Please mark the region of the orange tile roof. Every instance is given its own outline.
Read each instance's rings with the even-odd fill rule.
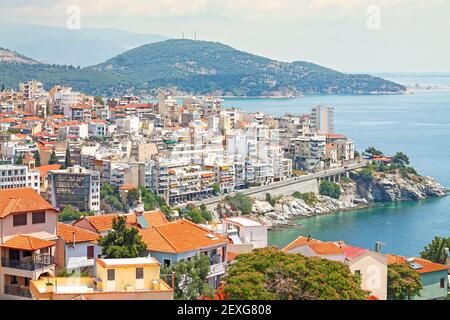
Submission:
[[[321,255],[334,254],[344,254],[344,246],[342,246],[338,243],[332,242],[323,242],[319,240],[314,239],[301,236],[286,246],[282,251],[288,251],[300,247],[307,245],[316,253]]]
[[[55,164],[51,165],[48,165],[35,168],[40,172],[40,177],[44,177],[48,175],[48,171],[57,170],[58,170],[62,167],[61,166],[60,164]]]
[[[214,239],[208,236],[212,235],[211,231],[187,220],[183,219],[146,229],[140,231],[143,240],[147,245],[149,251],[164,252],[177,253],[181,253],[217,245],[224,244],[228,241],[222,236],[214,233]]]
[[[0,245],[2,247],[19,250],[34,251],[53,246],[57,244],[55,242],[28,236],[21,235],[17,235]]]
[[[331,254],[343,254],[344,252],[343,248],[341,247],[337,244],[333,242],[318,242],[316,243],[309,243],[308,246],[314,251],[318,254],[324,255]]]
[[[240,253],[236,253],[228,251],[227,254],[227,262],[229,262],[234,261],[239,254]]]
[[[299,237],[289,244],[284,248],[283,247],[283,251],[289,251],[296,248],[301,247],[307,244],[308,243],[312,243],[321,242],[318,240],[306,237],[301,236]]]
[[[113,220],[119,216],[118,214],[106,214],[108,215],[90,216],[84,217],[83,219],[90,223],[93,228],[99,233],[111,230],[113,225]],[[126,217],[127,223],[130,226],[134,224],[135,222],[135,217],[131,215],[122,215]]]
[[[387,260],[388,265],[397,264],[407,263],[406,258],[405,258],[401,256],[392,254],[386,254]]]
[[[75,243],[90,242],[94,242],[98,240],[99,236],[98,234],[87,230],[70,225],[62,223],[58,223],[57,227],[57,231],[58,237],[62,238],[65,242],[69,243],[73,243],[75,240]]]
[[[0,219],[5,217],[11,214],[18,213],[33,212],[38,211],[51,210],[55,212],[59,211],[52,206],[43,198],[35,191],[31,188],[18,188],[16,189],[8,189],[0,190]]]
[[[155,211],[148,212],[144,212],[143,216],[149,226],[156,226],[168,223],[169,222],[163,212],[159,210],[155,210]]]
[[[428,260],[419,258],[413,258],[413,262],[422,266],[422,268],[415,270],[420,274],[422,274],[434,272],[446,270],[450,270],[450,266],[447,266],[442,264],[434,263]],[[385,254],[388,259],[388,265],[397,264],[407,264],[408,260],[404,257],[396,255],[390,254]]]
[[[137,185],[129,184],[126,184],[122,185],[119,189],[124,191],[129,190],[133,190],[138,188],[138,186]]]

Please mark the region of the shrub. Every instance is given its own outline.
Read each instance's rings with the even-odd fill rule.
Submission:
[[[325,180],[321,182],[320,187],[320,193],[321,195],[330,197],[335,199],[339,199],[341,194],[341,190],[339,186],[335,183]]]

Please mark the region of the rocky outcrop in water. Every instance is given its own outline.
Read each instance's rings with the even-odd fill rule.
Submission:
[[[368,183],[357,181],[357,192],[358,196],[367,200],[370,202],[386,202],[409,201],[416,201],[428,199],[428,198],[443,197],[448,195],[448,190],[441,185],[432,178],[414,175],[405,176],[399,173],[376,173],[373,180]]]
[[[448,190],[433,179],[429,177],[424,177],[417,175],[411,175],[405,176],[399,173],[375,173],[371,182],[356,179],[351,182],[340,183],[341,195],[339,200],[324,196],[317,196],[317,201],[308,205],[304,200],[298,199],[291,196],[285,196],[278,200],[274,206],[267,202],[263,201],[255,201],[253,205],[252,214],[270,227],[293,224],[293,220],[304,217],[304,218],[343,211],[352,210],[370,205],[379,202],[416,201],[437,197],[443,197],[448,195]]]

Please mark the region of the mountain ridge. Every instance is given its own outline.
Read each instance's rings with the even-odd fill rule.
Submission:
[[[17,81],[25,81],[30,78],[38,79],[48,86],[58,83],[70,86],[90,94],[106,95],[134,92],[154,95],[161,89],[168,90],[180,95],[186,94],[232,96],[294,96],[308,93],[353,94],[400,93],[406,91],[404,86],[379,78],[364,74],[356,75],[342,73],[310,62],[298,61],[290,63],[275,60],[234,49],[230,46],[216,42],[187,40],[168,40],[144,45],[125,52],[94,66],[84,68],[69,66],[54,65],[38,63],[21,68],[16,64],[0,63],[0,80],[11,86],[17,86]]]

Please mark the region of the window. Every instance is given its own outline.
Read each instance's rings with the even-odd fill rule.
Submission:
[[[27,214],[17,214],[13,216],[13,225],[14,227],[18,226],[22,226],[27,225]]]
[[[359,277],[361,277],[361,271],[359,270],[355,270],[355,275]]]
[[[144,269],[142,268],[136,268],[136,279],[144,279]]]
[[[33,213],[32,216],[32,223],[35,224],[44,224],[46,221],[46,217],[45,212],[40,212],[42,213]]]
[[[163,262],[164,267],[168,267],[167,268],[171,266],[171,259],[164,259]]]
[[[31,257],[32,256],[32,252],[30,251],[22,251],[23,258],[24,257]]]
[[[108,271],[107,278],[108,276],[108,281],[115,281],[115,270],[113,269],[109,269]]]
[[[444,288],[443,289],[445,288],[446,281],[445,283],[445,278],[441,278],[440,281],[440,288]]]
[[[94,259],[94,246],[88,246],[87,249],[87,259],[92,260],[90,259]]]

